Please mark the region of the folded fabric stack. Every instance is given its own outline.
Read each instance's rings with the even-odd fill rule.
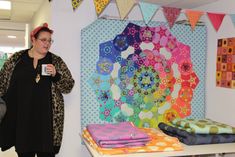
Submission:
[[[176,119],[171,122],[171,126],[164,123],[159,123],[158,127],[165,133],[170,136],[177,137],[181,142],[186,144],[189,145],[212,144],[221,143],[230,143],[235,142],[235,128],[225,124],[210,120],[211,119]]]
[[[177,138],[171,137],[165,134],[158,130],[149,128],[138,128],[134,126],[131,122],[122,122],[115,124],[91,124],[86,127],[82,134],[83,138],[87,141],[89,145],[96,149],[98,153],[107,155],[122,154],[130,153],[145,152],[171,151],[175,151],[182,150],[182,146]]]
[[[87,129],[96,143],[101,147],[106,148],[116,148],[123,147],[140,146],[144,146],[149,140],[150,142],[150,137],[145,133],[141,131],[131,123],[129,122],[121,122],[123,123],[109,124],[91,124],[87,126]]]

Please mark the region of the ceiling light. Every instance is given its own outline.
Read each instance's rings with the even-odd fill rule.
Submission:
[[[16,37],[17,36],[9,35],[6,37],[10,38],[15,39]]]
[[[0,0],[0,9],[7,10],[11,10],[11,2],[10,1]]]

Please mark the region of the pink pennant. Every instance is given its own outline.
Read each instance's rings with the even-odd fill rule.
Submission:
[[[221,25],[224,18],[225,14],[219,14],[211,13],[207,13],[208,16],[210,20],[216,31],[218,31]]]
[[[180,8],[165,7],[163,7],[163,11],[164,15],[168,22],[170,28],[172,28],[176,20],[180,14],[181,10]]]

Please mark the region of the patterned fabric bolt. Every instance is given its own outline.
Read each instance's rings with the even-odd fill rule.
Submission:
[[[174,137],[171,137],[163,133],[159,130],[151,128],[140,128],[140,130],[146,133],[151,139],[145,146],[137,147],[133,147],[113,148],[102,148],[97,145],[87,130],[84,130],[82,134],[83,138],[88,142],[88,144],[98,151],[98,153],[105,155],[123,154],[132,153],[154,152],[173,151],[178,151],[183,150],[183,148],[178,139]]]
[[[176,119],[171,122],[173,126],[178,127],[176,128],[182,129],[189,132],[193,133],[204,134],[223,134],[221,133],[228,134],[235,134],[235,128],[231,126],[221,123],[208,119]]]
[[[228,143],[235,142],[235,134],[196,134],[188,132],[184,130],[182,130],[176,127],[173,127],[164,123],[161,123],[158,125],[161,130],[165,133],[170,136],[176,137],[183,143],[189,145],[194,145],[209,144],[226,143]]]
[[[92,137],[96,142],[96,143],[102,147],[115,147],[132,146],[136,146],[143,145],[150,140],[150,139],[147,134],[141,131],[137,128],[130,122],[120,122],[122,123],[110,124],[90,124],[87,126],[87,130],[88,130]]]

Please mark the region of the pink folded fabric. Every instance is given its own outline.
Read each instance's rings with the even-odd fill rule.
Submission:
[[[87,127],[88,132],[89,132],[93,139],[100,147],[109,148],[132,147],[130,146],[144,146],[147,142],[151,140],[147,134],[141,131],[130,122],[120,122],[122,123],[110,124],[89,124]]]

